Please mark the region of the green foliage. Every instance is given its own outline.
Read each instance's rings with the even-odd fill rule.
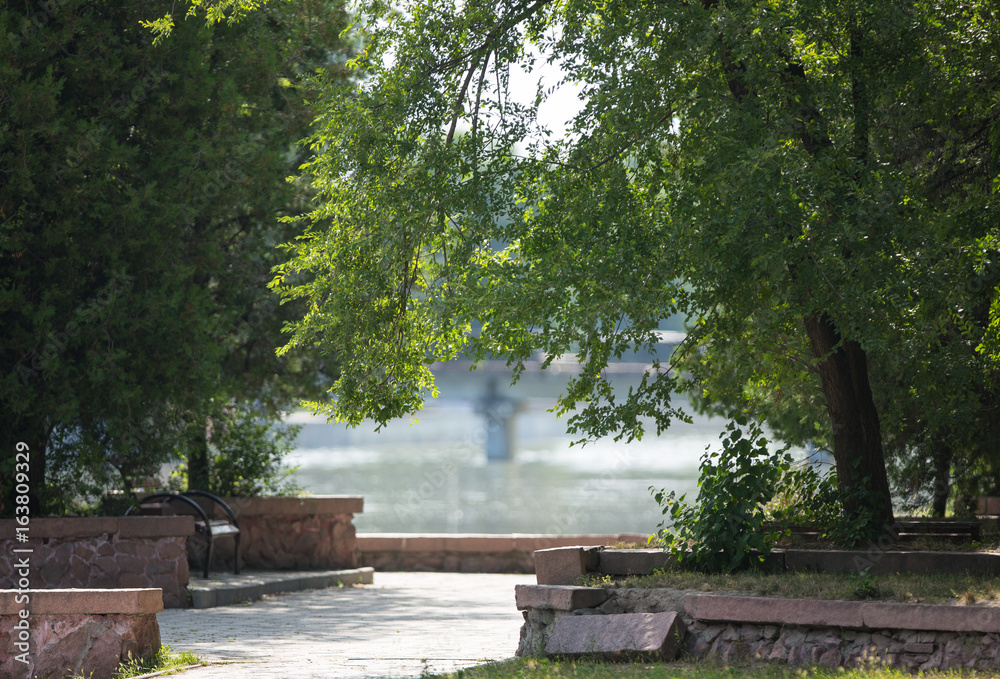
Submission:
[[[775,495],[779,481],[790,465],[790,457],[783,451],[770,453],[759,426],[737,419],[729,423],[721,436],[722,450],[715,454],[708,452],[701,458],[698,499],[693,506],[686,503],[684,496],[677,498],[674,492],[655,491],[652,496],[662,508],[663,514],[669,517],[670,527],[659,526],[658,539],[681,566],[707,572],[728,572],[749,566],[755,559],[761,561],[769,552],[776,537],[775,533],[764,530],[765,514],[763,508]]]
[[[835,472],[823,474],[807,463],[789,465],[788,469],[784,470],[778,482],[774,496],[764,507],[765,516],[770,520],[785,525],[814,525],[824,530],[840,521],[843,510]]]
[[[843,489],[838,482],[836,471],[823,474],[809,464],[795,464],[784,470],[777,484],[774,496],[763,508],[766,517],[780,525],[792,525],[809,526],[818,529],[820,539],[828,540],[839,546],[853,548],[867,545],[882,527],[873,525],[872,509],[860,500],[867,486],[863,479],[857,487]]]
[[[671,397],[686,381],[678,375],[696,345],[706,349],[693,389],[730,407],[747,400],[787,438],[829,439],[843,486],[858,489],[875,522],[891,519],[878,405],[893,423],[887,432],[908,449],[962,436],[987,410],[997,379],[974,354],[995,287],[998,63],[1000,31],[990,2],[772,2],[765,9],[746,3],[568,2],[515,4],[434,0],[405,9],[377,0],[360,4],[357,31],[366,47],[349,65],[369,76],[355,84],[331,84],[315,102],[322,122],[309,143],[315,155],[308,165],[320,198],[272,284],[285,301],[306,301],[309,310],[290,325],[285,353],[322,346],[342,359],[343,370],[321,412],[354,425],[369,416],[380,423],[418,409],[435,388],[428,365],[464,353],[476,360],[499,356],[518,372],[536,354],[546,363],[574,354],[583,368],[556,406],[574,433],[637,438],[651,425],[660,431],[680,415]],[[582,106],[561,138],[539,121],[539,108],[556,89],[577,85]],[[636,388],[616,391],[605,375],[609,362],[638,350],[654,351],[652,367]],[[562,67],[563,82],[540,84],[535,98],[518,102],[508,92],[517,72],[545,62]],[[656,328],[675,313],[690,319],[688,339],[677,353],[656,355]],[[933,423],[926,441],[911,434],[919,423]],[[950,435],[943,423],[962,422]]]
[[[304,312],[294,305],[283,307],[264,287],[279,256],[273,245],[292,236],[276,218],[299,211],[309,196],[301,184],[284,181],[302,159],[292,146],[312,122],[303,100],[311,94],[305,79],[340,78],[346,45],[336,37],[345,19],[338,2],[309,1],[249,15],[237,25],[179,21],[170,40],[156,47],[138,21],[170,8],[170,2],[59,1],[4,4],[0,12],[0,164],[5,170],[0,179],[0,359],[0,455],[5,461],[17,440],[31,446],[32,514],[68,512],[76,495],[95,497],[157,471],[226,408],[252,403],[274,414],[303,397],[321,395],[324,359],[307,351],[288,361],[273,356],[283,322]],[[8,475],[0,475],[0,512],[10,514]]]
[[[846,487],[842,484],[838,485],[838,503],[839,515],[830,518],[823,527],[825,532],[820,536],[832,541],[838,545],[849,548],[857,548],[869,545],[882,532],[892,527],[878,524],[874,519],[872,508],[863,501],[868,486],[866,478],[862,477],[858,486]]]
[[[111,679],[130,679],[134,677],[146,676],[152,673],[159,673],[169,674],[182,668],[203,664],[202,660],[189,651],[174,653],[169,645],[164,645],[159,648],[156,653],[146,658],[136,658],[131,653],[120,663]],[[90,679],[93,673],[86,676],[82,675],[74,675],[69,679]]]
[[[650,489],[668,520],[660,524],[656,539],[677,561],[680,566],[706,572],[731,572],[748,566],[767,555],[780,535],[790,535],[790,525],[807,525],[819,529],[821,538],[852,549],[866,544],[873,538],[871,508],[850,495],[864,493],[864,482],[858,489],[839,488],[836,473],[823,474],[807,464],[794,464],[786,448],[773,453],[768,451],[768,442],[758,426],[740,419],[730,422],[722,436],[722,450],[717,453],[706,452],[700,465],[699,492],[695,505],[691,505],[673,492]]]
[[[852,594],[854,599],[874,599],[880,597],[880,591],[876,577],[869,574],[870,566],[856,575],[848,576],[853,588]]]
[[[198,490],[205,490],[224,497],[271,495],[289,495],[299,493],[303,490],[290,479],[295,470],[284,465],[282,460],[294,448],[294,441],[301,427],[281,425],[278,419],[249,407],[234,406],[226,409],[222,415],[212,421],[208,466],[208,485]],[[180,472],[179,477],[184,488],[190,487],[185,472]],[[184,458],[185,452],[181,451],[180,456]]]

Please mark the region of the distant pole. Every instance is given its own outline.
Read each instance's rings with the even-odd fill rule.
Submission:
[[[511,459],[513,454],[514,428],[514,417],[520,409],[514,399],[498,393],[497,380],[494,376],[488,380],[486,392],[477,405],[476,412],[485,415],[486,433],[486,440],[485,444],[488,461],[506,461]]]

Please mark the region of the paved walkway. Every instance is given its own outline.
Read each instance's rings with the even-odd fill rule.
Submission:
[[[341,589],[312,590],[272,596],[256,602],[208,609],[170,609],[158,615],[162,641],[176,652],[191,651],[210,662],[227,662],[183,672],[182,679],[230,679],[257,678],[334,679],[386,677],[416,677],[425,671],[446,672],[492,660],[511,658],[516,650],[522,618],[514,603],[514,584],[534,582],[534,575],[430,573],[376,573],[373,585]]]

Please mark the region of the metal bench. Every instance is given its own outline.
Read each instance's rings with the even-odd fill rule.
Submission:
[[[240,528],[235,514],[225,501],[211,493],[197,490],[192,490],[182,494],[174,493],[158,493],[144,497],[138,506],[134,505],[125,512],[126,516],[131,514],[133,510],[138,509],[138,513],[148,512],[154,509],[154,504],[159,503],[167,505],[176,500],[184,506],[193,509],[196,516],[195,525],[196,534],[207,543],[206,552],[203,565],[203,578],[208,578],[215,540],[226,537],[233,537],[235,544],[235,560],[234,574],[240,574],[239,558],[240,554]],[[219,505],[228,516],[228,520],[210,519],[204,508],[190,496],[206,498]]]

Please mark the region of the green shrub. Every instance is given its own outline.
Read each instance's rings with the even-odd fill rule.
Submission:
[[[689,507],[684,498],[650,488],[664,515],[671,518],[672,527],[667,530],[661,522],[657,535],[659,541],[677,560],[680,566],[708,572],[728,572],[750,565],[752,559],[763,560],[780,534],[790,535],[787,525],[815,526],[821,539],[849,548],[863,546],[872,540],[871,510],[861,497],[845,496],[838,484],[835,469],[825,475],[806,464],[794,464],[785,449],[770,454],[759,426],[736,420],[727,425],[727,432],[721,435],[723,448],[721,453],[707,453],[702,459],[697,504]],[[867,484],[862,481],[853,492],[862,495]]]
[[[290,479],[296,468],[286,466],[282,460],[293,448],[295,439],[301,427],[281,425],[280,420],[247,405],[235,404],[212,422],[208,466],[208,488],[200,488],[224,497],[299,494],[303,490]],[[188,487],[185,466],[175,474],[174,484],[180,489]]]
[[[821,539],[831,541],[839,546],[852,548],[862,546],[874,538],[872,523],[873,511],[863,497],[868,484],[866,478],[857,484],[851,495],[847,495],[839,488],[836,471],[832,470],[824,475],[807,465],[796,465],[785,472],[780,479],[776,494],[764,509],[768,518],[781,523],[812,526],[818,529]],[[848,506],[855,509],[847,510]]]
[[[824,475],[806,462],[792,465],[784,471],[778,482],[774,496],[763,508],[765,515],[769,520],[788,525],[804,525],[817,526],[822,530],[834,524],[841,517],[840,498],[835,470]]]
[[[764,506],[774,498],[781,477],[791,467],[791,458],[784,449],[770,454],[760,427],[743,419],[737,419],[727,424],[727,431],[722,434],[722,450],[718,453],[706,452],[701,461],[698,499],[694,505],[687,504],[684,496],[676,497],[674,492],[667,493],[650,488],[664,515],[670,517],[672,526],[666,529],[663,522],[659,525],[657,535],[660,541],[681,566],[707,572],[729,572],[747,567],[755,560],[763,561],[778,534],[764,530],[765,515]]]

